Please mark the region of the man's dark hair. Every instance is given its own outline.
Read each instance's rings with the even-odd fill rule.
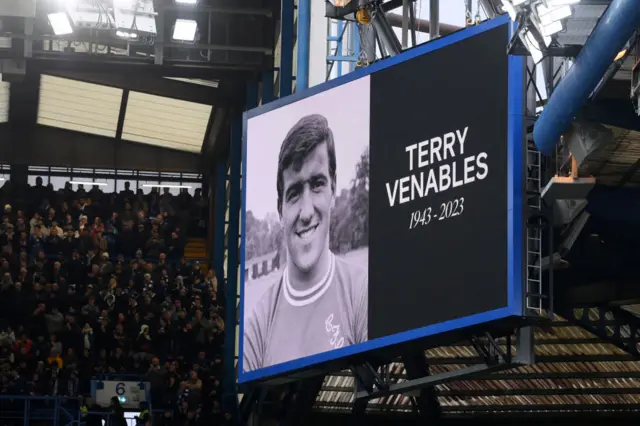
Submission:
[[[292,166],[298,172],[302,167],[305,159],[311,151],[321,144],[326,143],[329,160],[329,171],[331,182],[332,190],[335,191],[336,179],[336,160],[335,147],[333,133],[329,127],[327,119],[323,116],[318,114],[312,114],[302,118],[290,129],[281,146],[279,155],[277,175],[278,211],[281,214],[284,187],[283,174],[284,170]]]

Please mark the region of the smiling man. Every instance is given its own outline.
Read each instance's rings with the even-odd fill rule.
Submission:
[[[326,118],[320,115],[310,115],[303,118],[289,131],[280,148],[277,177],[277,207],[282,223],[287,254],[286,265],[279,280],[265,294],[245,322],[243,348],[243,370],[250,371],[367,341],[368,282],[366,269],[349,263],[331,252],[329,238],[332,209],[335,203],[336,183],[336,158],[334,138]]]

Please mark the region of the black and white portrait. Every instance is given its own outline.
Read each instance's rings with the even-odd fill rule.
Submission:
[[[369,123],[370,97],[369,76],[250,118],[247,124],[245,192],[246,196],[245,213],[243,329],[243,371],[247,372],[363,342],[368,338],[369,149]]]

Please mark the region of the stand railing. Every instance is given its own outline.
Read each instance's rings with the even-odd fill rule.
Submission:
[[[81,402],[79,398],[54,397],[42,396],[0,395],[0,421],[9,420],[21,420],[24,426],[47,424],[55,426],[62,426],[74,424],[78,424],[80,417],[79,410]]]
[[[113,419],[113,414],[108,411],[95,411],[81,412],[82,401],[80,397],[75,398],[47,396],[5,395],[0,395],[0,425],[7,421],[12,425],[21,424],[25,426],[85,426],[87,416],[99,416],[104,422],[104,426],[111,426]],[[154,417],[162,414],[164,410],[150,410]],[[129,422],[135,424],[134,420]]]

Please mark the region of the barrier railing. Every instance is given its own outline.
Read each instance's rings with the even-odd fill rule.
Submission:
[[[104,420],[104,426],[111,426],[115,419],[113,413],[108,411],[93,411],[81,412],[80,408],[82,404],[81,398],[46,396],[4,395],[0,395],[0,424],[4,424],[4,420],[10,420],[12,425],[20,423],[15,420],[22,421],[23,426],[38,426],[42,425],[65,426],[84,426],[88,416],[97,416]],[[163,413],[165,410],[150,410],[154,417]]]
[[[79,398],[75,398],[44,396],[4,395],[0,395],[0,420],[22,420],[23,425],[27,426],[37,424],[53,424],[53,426],[64,426],[72,424],[75,421],[79,421],[79,410],[81,402]]]

